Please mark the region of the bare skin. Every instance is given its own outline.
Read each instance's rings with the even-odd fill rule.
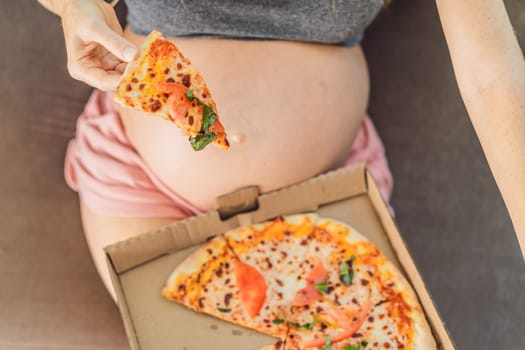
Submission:
[[[221,40],[173,40],[203,74],[213,94],[233,144],[229,152],[211,147],[200,153],[194,153],[176,128],[159,119],[145,117],[138,112],[122,111],[121,116],[130,140],[154,172],[173,190],[205,210],[212,207],[216,196],[246,185],[256,184],[266,191],[300,181],[337,166],[346,156],[366,110],[368,97],[368,77],[366,65],[361,49],[286,42],[260,42]],[[505,200],[521,242],[525,242],[525,223],[518,213],[524,213],[525,183],[525,112],[521,101],[525,101],[525,70],[521,53],[512,32],[501,0],[465,0],[461,6],[455,0],[438,0],[439,10],[461,92],[498,184]],[[102,248],[109,244],[169,223],[170,219],[116,218],[97,214],[82,205],[82,218],[87,240],[98,269],[107,287],[112,292]],[[103,79],[97,69],[97,77],[91,76],[85,66],[74,61],[68,66],[77,72],[76,77],[99,88],[111,90],[115,75],[125,61],[124,48],[138,45],[144,39],[126,30],[121,41],[108,47],[104,55],[112,54],[118,59],[103,67],[104,60],[98,59],[98,69],[106,69],[109,76]],[[70,12],[76,0],[39,0],[64,18],[64,5],[70,3]],[[110,10],[97,0],[91,0],[99,6],[104,6],[104,19],[96,22],[99,27],[113,23]],[[89,44],[96,40],[101,34],[87,31],[79,37]],[[75,37],[81,18],[76,18],[76,26],[65,28],[67,38]],[[75,48],[68,45],[68,56],[75,57]],[[102,51],[88,51],[95,58]],[[214,175],[213,181],[208,180],[211,168]],[[90,30],[97,32],[97,26],[92,25]],[[161,149],[177,151],[160,152]]]
[[[216,197],[247,185],[259,185],[264,192],[306,179],[340,165],[348,155],[354,137],[365,114],[368,96],[368,73],[361,49],[299,43],[217,40],[189,40],[173,39],[176,44],[201,72],[214,96],[224,125],[228,131],[232,147],[226,152],[213,146],[197,153],[191,149],[186,138],[171,124],[128,109],[121,109],[121,117],[131,142],[155,173],[174,191],[205,210],[213,207]],[[125,31],[125,37],[138,45],[144,38]],[[213,168],[213,180],[208,174]],[[162,148],[173,152],[159,152]]]
[[[462,97],[491,169],[511,217],[523,256],[525,256],[525,63],[502,0],[436,0],[457,80]]]

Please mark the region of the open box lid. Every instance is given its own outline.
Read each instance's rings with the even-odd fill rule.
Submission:
[[[416,292],[440,349],[450,350],[455,348],[442,320],[373,179],[364,166],[360,165],[331,172],[292,186],[260,195],[257,187],[248,187],[218,198],[218,209],[174,223],[105,248],[108,265],[129,341],[133,350],[174,349],[203,349],[213,347],[236,349],[258,349],[273,342],[273,338],[190,310],[181,305],[164,299],[160,292],[166,280],[177,264],[211,237],[235,228],[272,219],[277,216],[316,211],[321,216],[346,222],[375,243],[390,260],[402,270]]]

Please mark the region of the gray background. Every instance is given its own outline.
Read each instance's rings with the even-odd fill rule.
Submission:
[[[525,269],[511,224],[458,93],[436,10],[432,1],[398,0],[369,27],[363,44],[369,63],[372,82],[370,112],[386,144],[387,152],[396,181],[393,202],[401,230],[459,349],[524,349],[525,342]],[[75,349],[92,350],[127,349],[127,342],[117,309],[102,285],[91,261],[81,230],[77,197],[64,183],[62,172],[65,146],[74,133],[75,121],[90,93],[90,88],[71,79],[67,74],[65,52],[59,20],[32,1],[2,0],[0,4],[0,110],[1,114],[0,141],[0,220],[3,231],[0,235],[0,349]],[[525,1],[507,0],[506,4],[523,48],[525,31]]]

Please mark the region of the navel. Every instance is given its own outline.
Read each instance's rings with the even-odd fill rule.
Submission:
[[[233,132],[235,133],[228,133],[228,138],[231,144],[241,144],[245,142],[246,138],[246,136],[242,133],[237,133]]]

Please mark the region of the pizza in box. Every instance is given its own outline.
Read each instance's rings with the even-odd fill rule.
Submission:
[[[215,237],[177,266],[168,279],[162,291],[163,296],[199,312],[273,336],[277,341],[263,349],[308,350],[435,349],[436,345],[415,293],[400,271],[389,261],[373,243],[347,224],[313,214],[305,214],[277,218],[271,221],[234,230]]]

